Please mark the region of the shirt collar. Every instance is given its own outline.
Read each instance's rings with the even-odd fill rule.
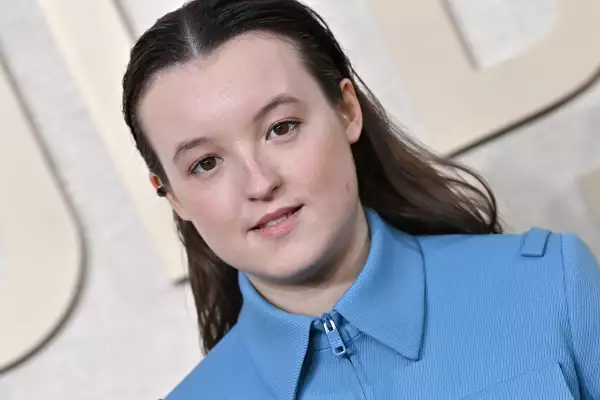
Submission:
[[[424,330],[425,314],[425,282],[423,258],[420,246],[416,238],[399,231],[388,225],[373,211],[367,212],[371,234],[371,247],[365,266],[353,284],[339,300],[334,307],[346,320],[363,332],[411,360],[419,360],[421,347]]]
[[[256,290],[252,285],[245,274],[241,273],[238,275],[240,288],[243,296],[243,305],[236,326],[239,330],[253,362],[264,382],[271,390],[277,399],[290,400],[295,398],[297,385],[309,342],[310,329],[313,317],[291,314],[277,308],[266,301]]]
[[[425,284],[422,254],[417,240],[413,237],[398,231],[386,224],[378,214],[371,210],[367,210],[371,239],[371,245],[366,264],[354,283],[332,308],[339,313],[356,328],[409,359],[416,360],[420,357],[421,344],[424,330],[425,312]],[[245,274],[239,273],[239,282],[244,301],[237,324],[250,356],[264,381],[271,389],[277,399],[295,399],[298,381],[307,350],[313,317],[291,314],[281,310],[268,303],[254,288]]]

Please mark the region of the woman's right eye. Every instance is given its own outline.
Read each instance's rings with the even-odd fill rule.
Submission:
[[[209,172],[215,168],[219,164],[223,161],[221,159],[215,156],[208,156],[201,159],[191,166],[190,170],[190,174],[197,174]]]

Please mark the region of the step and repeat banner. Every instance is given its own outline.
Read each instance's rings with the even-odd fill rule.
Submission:
[[[147,170],[132,143],[120,113],[122,75],[134,40],[161,15],[183,3],[175,0],[28,0],[20,3],[0,2],[0,175],[4,193],[0,199],[0,398],[136,398],[161,396],[199,359],[191,303],[185,285],[185,258],[174,229],[171,210],[147,182]],[[600,139],[596,131],[600,92],[594,85],[600,71],[600,52],[595,51],[600,33],[600,2],[593,0],[492,1],[488,0],[306,0],[326,18],[361,75],[390,111],[415,137],[441,154],[458,157],[490,178],[504,204],[515,204],[506,214],[526,225],[536,223],[558,228],[572,228],[593,241],[600,238],[600,223],[589,215],[593,209],[600,215],[600,168]],[[562,219],[553,211],[568,200],[573,211]],[[524,199],[537,197],[540,201],[526,209]]]

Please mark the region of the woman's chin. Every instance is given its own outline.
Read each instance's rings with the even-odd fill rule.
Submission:
[[[265,269],[263,265],[262,271],[253,274],[249,272],[249,275],[253,275],[257,278],[266,283],[289,286],[298,286],[307,284],[313,282],[325,273],[323,265],[319,263],[299,263],[297,262],[293,264],[288,263],[284,265],[272,265]]]

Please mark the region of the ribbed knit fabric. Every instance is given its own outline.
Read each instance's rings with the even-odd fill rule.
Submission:
[[[332,399],[529,399],[573,399],[600,400],[600,269],[591,252],[577,236],[534,229],[523,235],[459,235],[415,237],[394,230],[370,209],[368,217],[371,234],[371,248],[365,267],[355,282],[329,313],[317,318],[289,314],[272,306],[259,295],[244,274],[239,274],[244,303],[238,323],[228,334],[166,399],[171,400],[216,399]]]

